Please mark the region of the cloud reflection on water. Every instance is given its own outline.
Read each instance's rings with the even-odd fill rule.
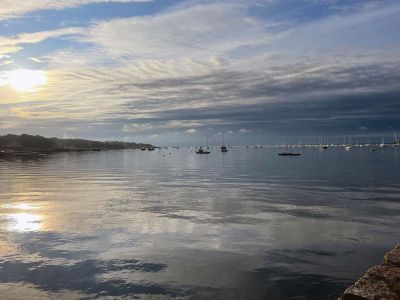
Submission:
[[[334,149],[315,156],[313,150],[305,149],[300,160],[283,160],[271,149],[262,150],[233,148],[222,160],[219,152],[206,157],[197,157],[187,149],[172,150],[167,160],[159,152],[123,151],[53,155],[39,161],[0,162],[0,210],[0,254],[0,289],[17,285],[54,293],[82,294],[86,297],[131,297],[144,294],[207,299],[259,299],[267,295],[274,299],[303,295],[303,299],[333,299],[351,279],[355,279],[371,264],[378,262],[391,245],[400,219],[395,214],[399,209],[396,194],[400,189],[394,175],[398,172],[391,156],[381,156],[356,150],[346,154]],[[369,173],[364,172],[367,163]],[[331,169],[338,172],[328,174]]]

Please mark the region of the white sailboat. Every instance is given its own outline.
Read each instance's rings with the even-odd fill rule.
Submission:
[[[382,141],[380,145],[379,143],[379,147],[382,148],[386,147],[386,145],[384,141],[384,138],[382,138]]]
[[[352,149],[351,143],[351,139],[349,136],[349,144],[345,145],[345,150],[347,150],[347,151]]]

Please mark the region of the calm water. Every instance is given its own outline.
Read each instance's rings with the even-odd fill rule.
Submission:
[[[277,149],[258,149],[232,148],[226,155],[214,150],[210,155],[198,156],[189,149],[153,151],[133,150],[53,155],[37,160],[0,161],[0,297],[6,299],[93,299],[137,298],[142,299],[335,299],[341,291],[371,266],[380,263],[384,254],[400,240],[400,149],[388,148],[374,152],[356,149],[347,152],[342,149],[304,149],[302,157],[279,157]]]

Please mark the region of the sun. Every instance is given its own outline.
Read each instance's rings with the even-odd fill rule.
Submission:
[[[45,85],[47,81],[46,75],[43,70],[33,70],[21,69],[19,70],[11,71],[7,79],[8,84],[14,89],[19,92],[27,92],[34,89],[39,86]]]

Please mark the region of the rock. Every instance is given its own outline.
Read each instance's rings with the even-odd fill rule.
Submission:
[[[395,249],[386,254],[384,260],[384,264],[387,264],[395,266],[399,268],[400,268],[400,243]]]
[[[359,279],[356,283],[347,289],[339,300],[400,300],[400,243],[395,249],[386,254],[383,264],[372,268],[365,273],[363,277]]]

